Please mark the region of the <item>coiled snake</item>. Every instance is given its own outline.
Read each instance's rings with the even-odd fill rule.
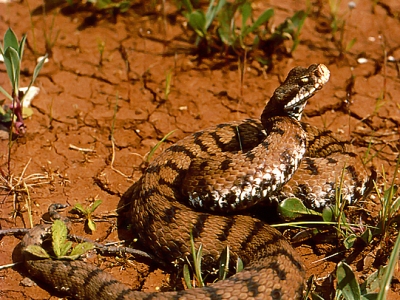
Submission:
[[[342,177],[342,198],[351,203],[368,192],[369,177],[352,152],[348,143],[341,141],[329,131],[318,129],[299,121],[306,103],[329,79],[329,69],[321,64],[307,68],[297,67],[291,70],[286,80],[276,90],[261,115],[261,120],[252,119],[221,124],[193,134],[181,140],[166,150],[152,162],[139,180],[123,196],[122,202],[130,205],[131,225],[142,241],[150,247],[154,254],[168,262],[179,262],[190,253],[190,235],[192,235],[196,246],[203,245],[203,265],[214,266],[224,248],[229,245],[232,259],[241,258],[245,265],[245,269],[229,278],[206,287],[166,293],[148,293],[133,291],[93,265],[78,261],[33,260],[28,254],[24,263],[32,276],[78,299],[300,299],[303,293],[305,272],[299,256],[279,232],[258,219],[239,213],[247,208],[261,202],[279,201],[289,196],[300,197],[309,208],[321,209],[335,200],[335,188],[338,178]],[[33,243],[39,243],[43,228],[38,227],[25,236],[22,243],[24,247]]]

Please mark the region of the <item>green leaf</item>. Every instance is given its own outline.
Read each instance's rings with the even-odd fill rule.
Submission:
[[[210,1],[210,2],[208,10],[206,14],[206,18],[205,29],[207,30],[215,18],[215,16],[219,13],[223,6],[225,6],[226,2],[226,0],[219,0],[216,6],[214,6],[214,0]]]
[[[284,219],[295,219],[304,215],[314,215],[321,216],[321,214],[317,212],[307,208],[300,199],[294,198],[288,198],[284,200],[278,205],[278,211]]]
[[[112,4],[111,0],[98,0],[93,2],[95,3],[95,4],[98,9],[106,9],[112,6],[110,5]]]
[[[252,10],[251,5],[249,2],[245,2],[241,7],[240,9],[242,17],[242,26],[241,30],[242,34],[243,37],[243,33],[249,26],[247,25],[247,21],[250,17],[252,13]]]
[[[217,32],[221,40],[225,45],[232,46],[234,45],[236,38],[235,38],[231,35],[231,31],[229,29],[228,31],[226,27],[219,27],[217,30]]]
[[[400,197],[397,198],[397,199],[393,201],[391,208],[391,216],[394,216],[398,211],[400,207]]]
[[[234,17],[236,10],[236,8],[230,3],[228,3],[220,13],[218,16],[219,26],[217,30],[219,37],[224,44],[228,46],[233,46],[237,40],[237,36],[235,32],[234,23]]]
[[[50,258],[50,256],[41,246],[37,245],[30,245],[26,247],[25,250],[26,251],[37,257],[42,258]]]
[[[189,14],[189,24],[196,33],[199,36],[203,38],[205,37],[206,33],[205,27],[206,23],[205,13],[199,10],[197,10]]]
[[[352,248],[354,244],[357,239],[357,236],[355,234],[351,234],[347,236],[343,242],[344,245],[346,249],[348,249]]]
[[[354,38],[350,40],[346,46],[346,47],[345,51],[348,52],[346,51],[350,51],[350,50],[354,45],[357,40],[358,39]]]
[[[19,47],[18,39],[17,38],[14,32],[11,28],[10,29],[9,27],[4,36],[3,44],[4,42],[4,51],[8,48],[10,47],[17,51],[18,51]]]
[[[236,264],[236,273],[238,273],[242,271],[244,267],[244,264],[242,260],[238,257]]]
[[[263,12],[259,18],[253,23],[251,27],[248,28],[244,34],[244,36],[245,36],[259,28],[262,24],[266,23],[274,14],[274,9],[271,8]]]
[[[394,185],[392,186],[391,186],[387,189],[385,190],[384,195],[385,202],[387,202],[391,201],[392,197],[397,193],[398,187]]]
[[[203,287],[204,285],[204,281],[202,277],[201,268],[202,248],[202,244],[200,244],[199,249],[196,251],[192,232],[190,232],[190,238],[191,252],[193,260],[193,265],[194,271],[200,287]]]
[[[63,257],[67,256],[68,253],[72,247],[72,241],[64,241],[60,246],[60,255],[55,255],[58,257]]]
[[[197,268],[195,269],[198,269],[201,273],[201,268],[202,252],[203,246],[204,245],[200,244],[198,250],[197,249],[196,260],[196,264]]]
[[[367,277],[367,279],[360,285],[360,289],[363,294],[371,293],[378,290],[381,287],[383,278],[385,271],[387,268],[387,266],[380,266],[378,270],[377,270]]]
[[[88,213],[87,209],[83,208],[82,204],[79,203],[75,204],[75,205],[72,210],[75,210],[84,215],[88,215]]]
[[[132,5],[132,2],[130,1],[123,1],[118,4],[118,8],[121,13],[123,13],[127,12]]]
[[[9,77],[12,88],[15,93],[18,93],[19,83],[20,66],[20,62],[17,50],[11,47],[7,47],[5,51],[4,56],[4,63],[6,67],[7,73]]]
[[[191,0],[182,0],[181,2],[182,4],[189,13],[189,14],[193,12],[193,7],[190,1]]]
[[[191,283],[190,273],[189,268],[187,264],[184,264],[183,269],[183,275],[187,288],[189,289],[193,288],[192,284]]]
[[[296,27],[297,28],[296,32],[294,32],[292,36],[293,38],[293,44],[291,50],[292,53],[297,47],[300,41],[299,36],[302,28],[304,24],[305,20],[307,16],[307,13],[303,11],[299,11],[295,13],[291,19],[292,22],[295,28]]]
[[[357,300],[361,298],[360,288],[356,279],[356,277],[350,266],[344,262],[340,262],[337,266],[336,276],[338,283],[337,288],[343,295],[346,300],[353,300],[353,299]]]
[[[332,206],[325,206],[322,212],[322,217],[325,222],[330,222],[335,221],[335,218],[333,208]]]
[[[99,200],[94,201],[93,203],[88,210],[89,210],[90,213],[93,213],[102,202],[103,201],[99,199]]]
[[[92,243],[86,242],[82,242],[84,243],[80,243],[74,247],[70,254],[69,253],[68,257],[73,260],[77,259],[82,255],[89,251],[90,250],[94,249],[94,244]]]
[[[64,246],[63,246],[66,240],[68,231],[66,226],[64,222],[60,220],[55,220],[53,224],[52,225],[52,240],[53,250],[55,254],[57,257],[62,256],[63,250],[65,250]]]
[[[96,229],[96,223],[90,218],[88,218],[87,221],[88,228],[92,231],[95,231]]]
[[[367,228],[362,234],[360,237],[361,237],[361,238],[365,243],[367,245],[371,242],[374,236],[370,228]]]
[[[371,293],[369,294],[361,295],[361,299],[364,300],[376,300],[378,296],[378,294],[376,293]]]

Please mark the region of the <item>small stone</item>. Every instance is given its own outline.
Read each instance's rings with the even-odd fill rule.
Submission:
[[[350,1],[349,3],[348,1],[348,8],[351,10],[356,8],[356,3],[354,1]]]
[[[31,287],[36,285],[36,283],[31,279],[27,277],[26,277],[22,280],[21,280],[20,284],[25,287]]]
[[[360,64],[364,64],[368,62],[368,59],[366,58],[361,57],[357,59],[357,62]]]

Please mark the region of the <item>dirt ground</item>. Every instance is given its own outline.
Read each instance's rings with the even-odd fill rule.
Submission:
[[[25,32],[28,36],[28,45],[23,63],[22,85],[27,85],[38,57],[51,49],[51,56],[35,83],[41,91],[33,101],[33,115],[26,120],[27,132],[12,145],[10,169],[15,190],[0,189],[0,229],[29,227],[39,224],[51,203],[83,204],[88,205],[96,199],[103,201],[95,213],[97,230],[91,234],[84,227],[82,220],[72,225],[72,233],[103,242],[120,241],[116,228],[115,210],[120,197],[141,175],[141,165],[150,149],[169,132],[176,130],[161,147],[164,148],[189,134],[218,123],[250,117],[258,118],[266,102],[291,68],[316,63],[325,63],[331,71],[331,81],[308,103],[303,120],[319,127],[325,127],[352,141],[361,157],[374,157],[367,163],[376,167],[379,174],[378,188],[388,184],[393,176],[400,145],[400,101],[398,97],[400,90],[400,5],[397,0],[373,1],[363,0],[355,1],[356,7],[350,11],[346,1],[342,1],[338,15],[346,20],[342,45],[346,46],[355,37],[357,42],[342,56],[337,45],[332,41],[328,1],[266,1],[254,1],[253,6],[257,14],[270,7],[275,9],[274,24],[279,24],[299,10],[307,10],[306,2],[310,2],[310,12],[300,36],[300,45],[291,55],[273,54],[271,68],[265,69],[256,62],[247,62],[242,86],[237,61],[229,61],[220,56],[199,61],[189,52],[193,45],[188,42],[183,17],[164,18],[159,3],[145,4],[137,2],[127,13],[111,17],[108,13],[98,14],[82,8],[76,10],[66,5],[49,8],[43,13],[43,0],[25,0],[0,5],[0,36],[10,27],[21,37]],[[172,275],[142,260],[99,256],[95,255],[90,259],[131,287],[148,291],[173,289],[175,284]],[[330,242],[309,241],[296,247],[304,258],[308,276],[315,275],[316,283],[332,288],[331,275],[341,258],[332,255],[340,251],[335,239]],[[0,270],[0,299],[58,299],[45,289],[23,279],[28,275],[21,265]],[[375,244],[353,257],[351,264],[361,282],[378,267],[374,261],[379,246]],[[0,266],[17,261],[12,254],[21,237],[3,236],[0,241]],[[8,140],[0,140],[0,165],[3,172],[8,173]],[[397,271],[393,278],[390,299],[400,299],[400,275]],[[376,196],[369,199],[368,214],[372,220],[379,209],[379,202]],[[4,65],[0,63],[0,85],[9,91],[10,87]],[[168,16],[176,16],[176,7],[168,1],[164,10]],[[396,232],[388,240],[386,254],[396,237]],[[171,82],[169,94],[165,92],[169,75]],[[28,193],[24,192],[19,182],[26,182]],[[379,263],[387,263],[387,255]],[[105,50],[101,56],[101,44]]]

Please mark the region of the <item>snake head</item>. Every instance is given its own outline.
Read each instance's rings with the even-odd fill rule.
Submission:
[[[286,79],[275,91],[273,95],[263,111],[261,118],[263,121],[270,117],[277,116],[288,116],[297,120],[301,120],[302,113],[306,104],[308,99],[314,95],[319,90],[328,82],[330,74],[329,69],[323,64],[311,64],[308,68],[298,67],[293,68],[289,73]]]

